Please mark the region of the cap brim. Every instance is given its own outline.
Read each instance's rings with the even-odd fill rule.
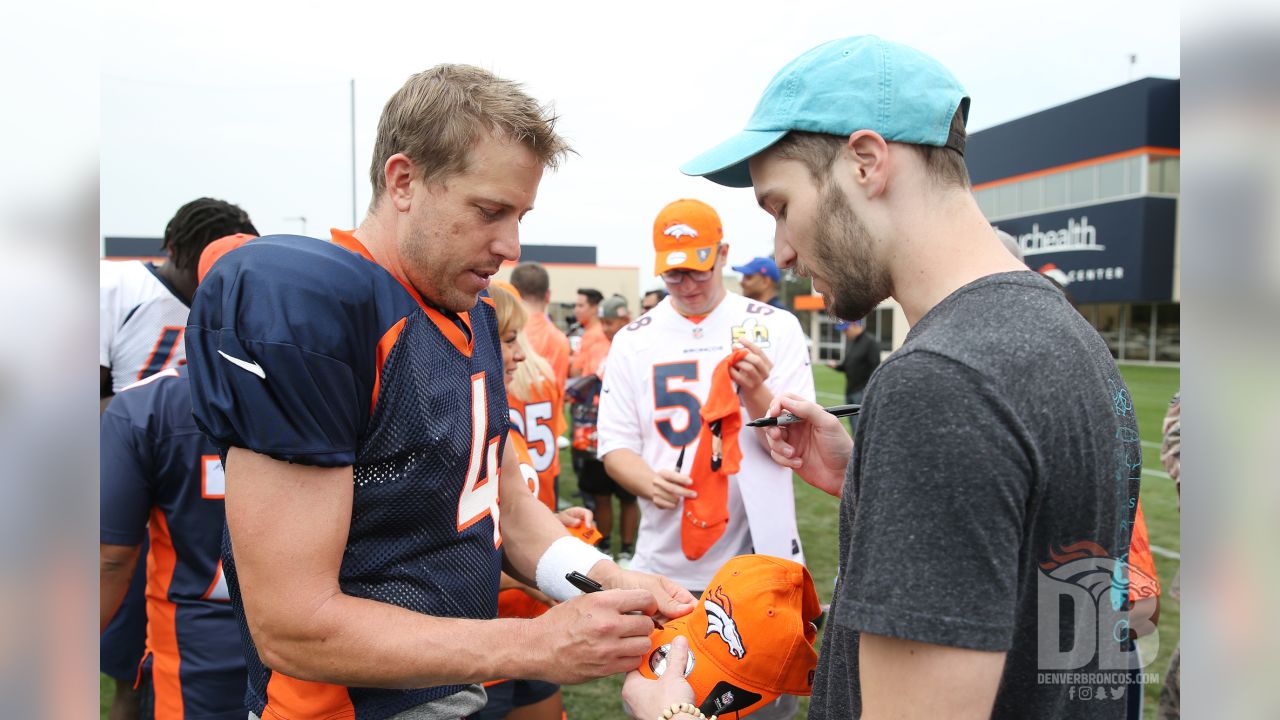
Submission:
[[[747,161],[783,138],[790,130],[744,130],[713,148],[684,164],[680,169],[682,173],[692,176],[703,176],[712,181],[725,186],[743,188],[752,186]]]
[[[713,250],[705,261],[697,260],[697,250],[716,246],[704,246],[702,247],[691,247],[672,250],[658,251],[655,263],[655,275],[660,275],[669,270],[679,269],[697,271],[705,271],[713,268],[719,255]],[[683,253],[687,258],[676,262],[669,262],[669,258],[676,253]]]

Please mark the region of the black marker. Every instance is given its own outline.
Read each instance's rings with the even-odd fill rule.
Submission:
[[[803,420],[788,411],[776,417],[767,417],[755,419],[747,423],[747,427],[764,427],[794,424]],[[856,404],[840,405],[822,408],[824,411],[836,417],[845,417],[859,414],[861,405]]]
[[[571,571],[565,575],[566,580],[576,588],[585,594],[603,591],[604,587],[597,582],[583,574],[577,571]],[[656,618],[650,617],[656,629],[664,629],[664,627]],[[637,612],[628,614],[641,614]]]
[[[682,467],[685,455],[685,451],[687,447],[687,445],[681,447],[681,449],[675,465],[675,471],[678,473],[682,472]]]

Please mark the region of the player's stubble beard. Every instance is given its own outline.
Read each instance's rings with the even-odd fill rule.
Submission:
[[[476,302],[476,296],[464,293],[453,285],[452,281],[444,267],[443,258],[433,256],[430,248],[441,242],[447,242],[446,238],[436,237],[429,231],[415,231],[401,245],[400,252],[408,267],[412,268],[414,277],[410,278],[412,284],[425,301],[433,305],[459,314],[472,308]]]
[[[834,181],[828,179],[823,183],[812,244],[814,259],[813,265],[797,262],[796,268],[801,274],[813,276],[811,267],[823,269],[819,275],[829,287],[824,300],[828,313],[844,320],[852,321],[864,318],[892,293],[892,280],[887,267],[877,264],[874,254],[873,239],[868,229],[854,213],[846,197]]]

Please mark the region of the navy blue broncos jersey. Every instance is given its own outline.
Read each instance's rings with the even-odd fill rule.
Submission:
[[[246,716],[242,696],[245,685],[245,662],[219,558],[224,525],[223,469],[217,453],[193,422],[186,369],[170,367],[121,390],[101,417],[101,506],[100,539],[106,544],[139,545],[149,534],[150,546],[146,580],[146,647],[151,675],[154,720],[197,718],[204,720],[241,720]]]
[[[196,421],[223,453],[233,445],[289,462],[331,467],[354,466],[354,496],[349,537],[339,573],[343,592],[439,617],[495,618],[500,569],[497,481],[508,420],[496,318],[488,298],[460,316],[439,311],[377,263],[352,234],[334,230],[334,243],[291,235],[257,238],[221,258],[202,282],[194,300],[186,335]],[[337,687],[290,678],[261,665],[244,620],[234,561],[234,537],[224,541],[223,561],[233,606],[240,621],[249,667],[248,707],[262,717],[382,718],[462,689],[461,685],[408,690]]]

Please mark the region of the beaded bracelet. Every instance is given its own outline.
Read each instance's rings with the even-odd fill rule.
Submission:
[[[675,715],[683,713],[690,715],[701,720],[717,720],[718,716],[714,715],[709,717],[703,714],[699,708],[689,703],[676,703],[666,709],[656,720],[670,720]]]

